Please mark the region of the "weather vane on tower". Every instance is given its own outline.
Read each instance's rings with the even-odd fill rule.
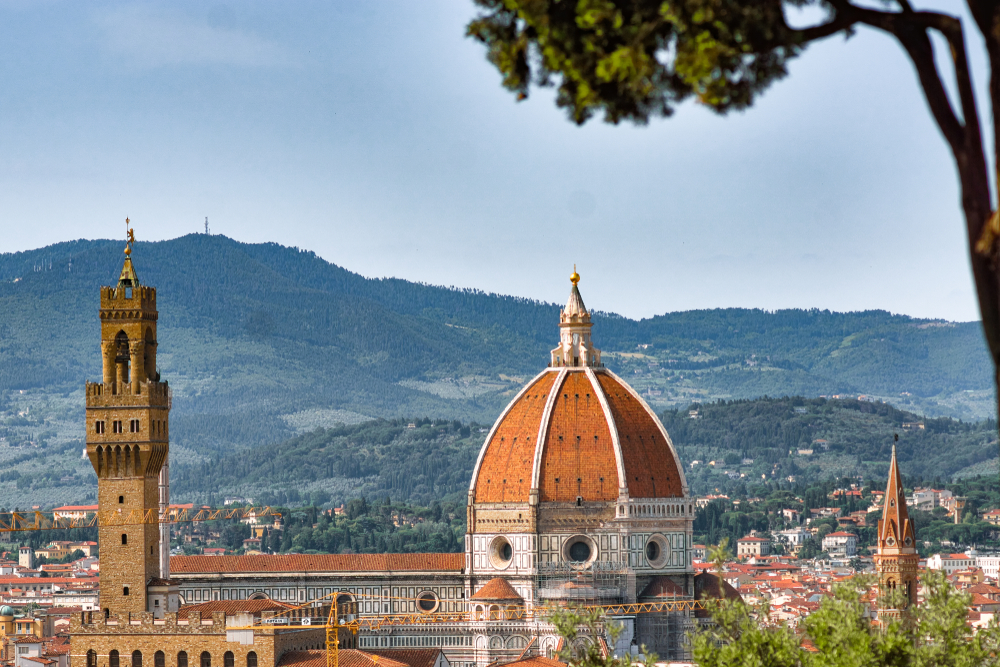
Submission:
[[[135,242],[134,233],[134,229],[130,227],[130,222],[129,218],[126,218],[127,238],[127,244],[125,250],[126,257],[130,255],[132,251],[132,246]]]

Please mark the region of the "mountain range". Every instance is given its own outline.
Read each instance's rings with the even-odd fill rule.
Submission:
[[[556,340],[559,305],[477,291],[430,286],[399,279],[369,279],[327,262],[310,251],[273,244],[245,244],[222,236],[195,234],[167,241],[136,244],[132,255],[141,282],[157,287],[160,314],[158,364],[173,393],[172,460],[179,466],[201,464],[215,456],[282,441],[315,428],[356,423],[372,418],[431,417],[490,423],[518,388],[545,365]],[[712,309],[671,313],[637,321],[610,313],[594,312],[594,339],[607,365],[634,385],[657,410],[687,407],[690,403],[784,395],[868,397],[922,414],[976,420],[994,414],[992,373],[978,324],[919,319],[880,311],[841,313],[819,310]],[[121,241],[78,240],[24,252],[0,254],[0,464],[16,460],[22,475],[50,475],[55,502],[74,493],[87,470],[80,456],[83,432],[83,382],[100,378],[98,288],[116,281],[123,257]],[[0,503],[6,503],[17,482],[0,474]],[[35,465],[32,451],[59,465]]]

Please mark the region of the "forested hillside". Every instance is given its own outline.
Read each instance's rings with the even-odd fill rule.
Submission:
[[[141,282],[158,287],[160,371],[172,388],[171,455],[177,470],[246,449],[279,442],[314,429],[370,419],[421,416],[491,423],[515,391],[546,364],[556,337],[559,306],[514,297],[422,285],[398,279],[368,279],[326,262],[311,252],[270,244],[243,244],[221,236],[191,235],[169,241],[136,244],[133,256]],[[659,410],[700,402],[787,395],[873,395],[918,413],[977,419],[993,414],[991,375],[978,324],[920,320],[879,311],[844,313],[810,310],[765,311],[730,309],[672,313],[639,321],[598,312],[593,335],[609,367],[624,376]],[[0,254],[0,463],[17,459],[9,475],[33,476],[44,468],[22,458],[43,457],[65,473],[41,487],[25,482],[29,496],[47,504],[72,500],[89,474],[86,463],[72,453],[82,447],[83,382],[99,377],[98,287],[116,281],[123,256],[121,241],[72,241],[29,252]],[[615,304],[587,302],[592,309],[614,310]],[[10,499],[0,479],[0,503]]]
[[[996,422],[991,420],[969,423],[946,418],[926,419],[886,404],[852,400],[792,398],[721,402],[662,412],[661,418],[687,467],[688,483],[700,492],[712,489],[753,494],[754,485],[782,483],[788,486],[847,476],[883,480],[886,475],[894,434],[899,434],[897,457],[909,476],[943,480],[996,468],[998,450]]]
[[[839,400],[793,398],[730,402],[693,406],[698,418],[693,419],[689,410],[664,412],[662,418],[681,457],[693,494],[725,492],[765,496],[770,490],[808,485],[845,476],[880,480],[886,476],[894,433],[900,433],[898,456],[909,476],[944,480],[978,465],[996,466],[998,452],[996,426],[992,421],[965,423],[946,418],[926,420],[888,405]],[[475,460],[485,438],[485,427],[444,420],[410,422],[396,419],[317,430],[277,444],[259,447],[249,452],[221,456],[172,471],[172,493],[185,501],[216,503],[228,494],[254,498],[256,502],[279,505],[293,504],[336,505],[354,498],[389,498],[425,506],[436,500],[464,502]]]

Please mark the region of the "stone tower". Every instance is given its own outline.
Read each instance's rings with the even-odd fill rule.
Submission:
[[[893,444],[887,489],[885,494],[882,518],[878,524],[878,535],[876,563],[879,581],[878,619],[899,617],[901,609],[917,602],[917,568],[919,557],[916,549],[914,528],[908,514],[902,479],[898,467],[895,444]],[[890,598],[894,592],[902,593],[901,604],[893,604]]]
[[[86,385],[86,411],[87,453],[98,477],[98,502],[102,525],[99,529],[102,571],[101,575],[100,606],[105,613],[163,611],[169,606],[165,594],[168,583],[161,579],[160,524],[137,522],[144,513],[160,514],[159,476],[168,454],[168,417],[170,402],[167,383],[161,383],[156,369],[157,325],[156,289],[140,284],[131,261],[133,236],[130,230],[121,276],[115,287],[101,287],[100,308],[103,381]]]

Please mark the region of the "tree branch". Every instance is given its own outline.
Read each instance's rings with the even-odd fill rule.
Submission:
[[[936,29],[949,39],[953,50],[956,28],[961,42],[961,24],[953,17],[933,12],[887,12],[859,7],[844,0],[830,0],[838,15],[894,35],[907,52],[914,64],[932,114],[957,159],[965,149],[965,129],[955,113],[939,74],[927,30]],[[974,97],[971,101],[971,109],[978,123]],[[962,99],[964,109],[966,100]]]

